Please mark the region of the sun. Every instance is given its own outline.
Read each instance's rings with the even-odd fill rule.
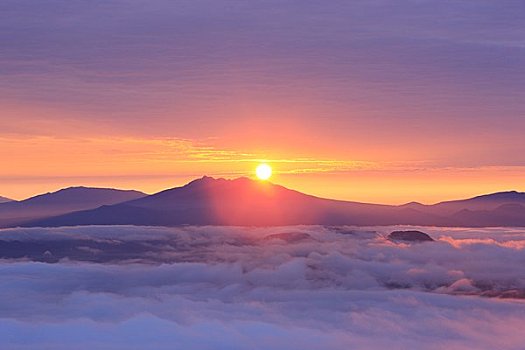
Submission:
[[[256,169],[256,175],[258,179],[263,180],[267,180],[271,177],[272,173],[272,169],[268,164],[264,163],[260,164],[259,164]]]

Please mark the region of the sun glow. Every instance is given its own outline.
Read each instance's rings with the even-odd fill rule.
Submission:
[[[272,169],[268,164],[264,163],[259,165],[258,165],[256,169],[256,175],[258,179],[263,180],[267,180],[271,177],[272,173]]]

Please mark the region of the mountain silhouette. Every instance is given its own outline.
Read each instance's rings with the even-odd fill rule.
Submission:
[[[425,205],[415,202],[409,203],[405,205],[415,209],[440,215],[450,215],[464,209],[475,210],[494,210],[502,205],[511,203],[525,205],[525,193],[521,193],[516,191],[509,191],[507,192],[502,192],[478,196],[470,199],[449,201],[442,202],[432,205]]]
[[[416,225],[431,224],[435,225],[446,224],[440,217],[402,207],[325,199],[301,193],[275,184],[242,178],[231,180],[203,177],[184,186],[166,190],[153,195],[114,205],[106,205],[95,209],[76,212],[44,219],[25,222],[26,226],[115,225],[129,224],[134,225],[248,225],[263,226],[313,224],[340,225],[391,225],[401,223]]]
[[[0,205],[1,203],[12,202],[13,200],[6,197],[4,197],[0,196]]]
[[[450,222],[449,226],[484,227],[493,226],[525,226],[525,193],[514,191],[509,191],[477,196],[469,199],[442,202],[432,205],[425,205],[414,202],[406,204],[404,206],[423,212],[434,215],[447,218]]]
[[[144,193],[132,190],[120,190],[104,188],[74,187],[70,187],[65,189],[32,197],[25,200],[0,203],[0,227],[14,226],[40,218],[55,216],[71,212],[95,208],[105,205],[110,205],[139,198],[146,196]]]
[[[83,210],[69,210],[69,212],[16,222],[21,226],[42,226],[47,227],[89,225],[148,225],[155,226],[200,225],[274,226],[281,225],[356,225],[360,226],[385,225],[460,226],[525,226],[525,194],[516,192],[504,192],[481,196],[463,200],[443,202],[432,205],[425,205],[414,202],[399,206],[374,204],[326,199],[309,195],[268,182],[252,180],[247,178],[229,179],[217,179],[205,176],[180,187],[172,188],[149,196],[141,195],[126,201],[120,201],[114,204],[106,203]]]

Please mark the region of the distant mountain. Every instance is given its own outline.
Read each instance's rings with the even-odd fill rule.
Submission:
[[[525,193],[521,193],[516,191],[508,191],[478,196],[470,199],[441,202],[433,205],[425,205],[414,202],[405,204],[404,207],[411,208],[418,211],[438,216],[447,218],[458,226],[476,227],[497,226],[525,226]]]
[[[129,190],[121,190],[102,188],[76,187],[71,187],[56,192],[39,195],[25,200],[0,203],[0,227],[13,226],[21,225],[23,223],[41,218],[60,215],[66,213],[95,208],[105,205],[110,205],[144,197],[146,194],[137,191]]]
[[[493,210],[505,204],[512,204],[525,205],[525,193],[522,193],[514,191],[509,191],[507,192],[502,192],[491,194],[483,195],[464,200],[458,200],[441,202],[433,205],[425,205],[415,202],[406,204],[405,206],[431,213],[442,215],[450,215],[455,213],[464,209],[473,210]]]
[[[4,197],[0,196],[0,203],[12,202],[14,200]]]
[[[122,203],[30,222],[26,225],[38,226],[103,225],[119,225],[123,224],[142,225],[232,225],[265,226],[306,224],[348,225],[393,225],[401,222],[416,225],[423,225],[429,223],[435,225],[444,224],[441,218],[430,214],[417,212],[410,208],[324,199],[301,193],[275,184],[242,178],[231,180],[203,177],[184,186],[163,191],[150,196]]]
[[[507,204],[503,204],[491,210],[475,210],[463,209],[452,215],[460,224],[461,226],[474,227],[496,227],[525,226],[525,205],[509,203]]]
[[[399,206],[373,204],[325,199],[305,194],[270,183],[241,178],[231,180],[202,177],[184,186],[170,189],[148,196],[143,195],[133,199],[114,204],[109,203],[84,210],[73,211],[25,221],[23,226],[44,226],[48,227],[86,225],[142,225],[163,226],[186,225],[219,225],[264,226],[311,224],[328,225],[410,225],[433,226],[525,226],[525,194],[516,192],[505,192],[482,196],[464,200],[444,202],[433,205],[425,205],[414,202]]]

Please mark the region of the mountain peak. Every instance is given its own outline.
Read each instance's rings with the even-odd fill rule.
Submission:
[[[183,186],[182,188],[193,187],[205,186],[216,185],[220,184],[223,185],[259,185],[263,183],[270,184],[274,185],[267,181],[263,182],[255,180],[245,176],[240,177],[232,179],[220,178],[216,178],[209,176],[204,176],[194,180]]]
[[[69,186],[71,187],[64,188],[57,191],[51,193],[65,192],[78,191],[105,191],[112,192],[110,191],[121,192],[138,192],[140,191],[132,190],[125,190],[113,188],[105,187],[99,187],[79,186]]]
[[[401,207],[418,207],[425,206],[425,205],[419,202],[415,201],[412,201],[401,205]]]
[[[19,224],[24,222],[43,217],[63,214],[75,211],[93,209],[105,205],[111,205],[145,197],[144,193],[132,190],[122,190],[103,188],[94,188],[79,186],[62,189],[51,193],[35,196],[25,200],[3,203],[0,208],[0,226]]]
[[[205,175],[200,178],[195,179],[191,181],[182,187],[187,187],[196,186],[204,184],[210,184],[215,183],[221,181],[225,181],[225,179],[223,178],[216,178],[209,176]]]
[[[0,196],[0,203],[14,202],[12,201],[15,201],[9,198]]]
[[[118,197],[127,198],[137,198],[146,196],[146,194],[135,190],[123,190],[111,188],[85,187],[86,186],[73,186],[39,195],[26,199],[21,202],[30,202],[34,203],[44,201],[46,202],[52,198],[63,200],[82,201],[86,201],[102,199],[110,197],[115,197],[121,199]]]
[[[516,191],[513,190],[509,191],[497,192],[495,193],[477,196],[471,199],[474,200],[525,200],[525,193]]]

